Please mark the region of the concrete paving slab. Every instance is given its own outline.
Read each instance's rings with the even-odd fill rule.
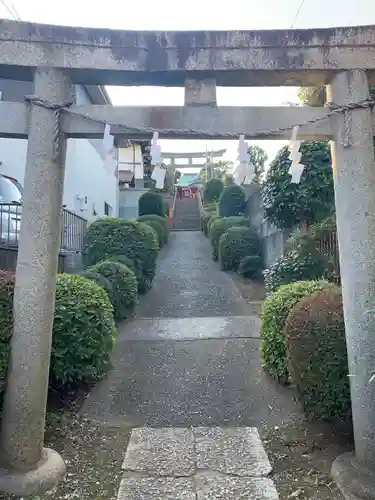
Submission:
[[[195,480],[197,495],[197,500],[278,500],[279,497],[272,479],[262,477],[252,478],[248,478],[206,473],[196,475]]]
[[[209,339],[232,338],[259,338],[260,322],[259,316],[231,316],[233,317],[164,318],[136,319],[138,320],[123,323],[118,328],[118,342],[129,340],[139,341],[148,340],[188,340]]]
[[[164,428],[158,429],[145,427],[143,428],[133,429],[131,435],[127,448],[125,458],[122,467],[123,470],[128,471],[145,473],[150,476],[190,476],[196,471],[196,463],[193,432],[189,429],[179,428]]]
[[[225,474],[237,476],[268,476],[272,470],[267,454],[264,448],[257,429],[254,427],[215,427],[211,428],[199,427],[194,429],[194,433],[195,447],[197,455],[197,469],[207,469]]]
[[[131,477],[127,477],[122,480],[118,494],[117,500],[197,500],[195,489],[195,484],[193,479],[185,478]]]

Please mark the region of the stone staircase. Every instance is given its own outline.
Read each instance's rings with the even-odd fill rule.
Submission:
[[[173,213],[172,218],[172,230],[179,231],[200,231],[200,215],[198,203],[198,200],[194,198],[185,198],[183,199],[176,199]]]

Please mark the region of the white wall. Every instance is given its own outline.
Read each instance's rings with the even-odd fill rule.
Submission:
[[[124,148],[118,148],[118,170],[129,170],[134,172],[137,179],[139,178],[143,179],[144,168],[143,163],[143,157],[141,147],[139,144],[132,144],[131,146]]]
[[[111,174],[105,171],[100,151],[101,140],[69,139],[68,142],[65,174],[63,203],[66,208],[90,221],[105,215],[104,210],[104,202],[108,203],[112,208],[112,216],[118,216],[118,185],[115,173]],[[27,144],[26,140],[0,138],[0,173],[14,177],[23,185],[24,179]],[[90,100],[83,88],[78,87],[76,91],[76,104],[89,104]],[[81,203],[77,198],[77,194],[82,197],[87,197],[87,209],[81,211]],[[93,213],[94,208],[98,215]]]

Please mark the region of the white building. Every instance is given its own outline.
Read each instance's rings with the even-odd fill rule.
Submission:
[[[65,208],[90,221],[103,216],[118,217],[118,184],[115,172],[111,173],[105,170],[101,150],[101,139],[69,139],[67,149],[63,203]],[[27,140],[19,139],[8,139],[0,138],[0,173],[16,178],[23,186],[24,180],[27,144]],[[110,104],[110,100],[104,88],[99,86],[87,86],[75,85],[75,104]],[[1,99],[6,101],[23,102],[25,94],[32,94],[32,84],[28,82],[17,82],[0,78]]]

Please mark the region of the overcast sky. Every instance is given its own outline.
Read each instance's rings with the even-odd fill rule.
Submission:
[[[337,26],[366,25],[375,24],[375,0],[305,0],[296,18],[302,0],[233,0],[221,3],[217,0],[156,0],[140,0],[133,2],[126,0],[107,0],[96,4],[91,0],[64,0],[60,2],[41,0],[4,0],[9,7],[14,6],[22,20],[35,22],[65,25],[138,30],[218,30],[281,29],[290,28],[293,23],[295,28],[319,28]],[[281,105],[287,101],[297,102],[296,88],[218,88],[218,105],[249,106]],[[130,87],[109,87],[108,91],[115,105],[183,105],[183,89],[170,88]],[[160,142],[163,151],[193,151],[209,149],[228,148],[227,158],[235,160],[237,144],[233,141],[177,141],[165,140]],[[259,144],[265,149],[271,160],[284,142],[279,141],[251,141],[251,144]],[[0,16],[4,18],[12,18],[5,6],[0,3]]]

